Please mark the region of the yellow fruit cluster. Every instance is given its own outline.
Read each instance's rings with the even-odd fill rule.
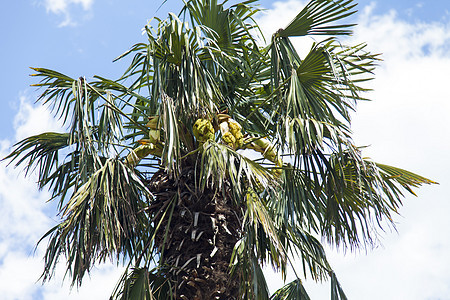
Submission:
[[[212,124],[209,120],[205,119],[197,119],[193,126],[193,133],[196,139],[201,142],[205,142],[209,140],[214,140],[215,135],[215,131]]]
[[[229,132],[234,139],[231,146],[235,149],[242,147],[243,143],[243,136],[240,125],[236,122],[230,119],[228,122],[229,130]],[[223,137],[223,138],[226,143],[225,138],[225,137]]]
[[[252,149],[262,154],[265,159],[267,159],[275,164],[278,168],[273,169],[273,173],[278,176],[280,176],[282,172],[281,171],[280,167],[282,167],[283,163],[282,159],[281,158],[278,154],[274,146],[271,142],[264,138],[257,138],[259,139],[255,139],[249,144],[248,148]]]

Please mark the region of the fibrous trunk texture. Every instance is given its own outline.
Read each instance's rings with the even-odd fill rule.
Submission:
[[[229,275],[230,260],[234,246],[241,236],[241,230],[242,212],[233,202],[226,192],[226,182],[220,191],[206,188],[202,192],[198,186],[198,177],[193,166],[185,166],[176,180],[163,171],[159,171],[152,177],[149,186],[156,199],[155,204],[160,207],[159,211],[172,200],[176,201],[172,214],[160,214],[154,219],[154,224],[158,224],[163,217],[156,239],[157,248],[161,255],[162,262],[167,270],[167,276],[171,283],[173,292],[176,299],[190,300],[237,299],[239,291],[239,279]],[[154,215],[158,215],[158,211],[154,210]]]

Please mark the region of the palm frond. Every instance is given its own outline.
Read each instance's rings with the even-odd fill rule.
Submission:
[[[165,278],[160,269],[157,268],[139,267],[138,268],[126,269],[122,277],[111,298],[117,300],[127,300],[140,299],[147,300],[166,299],[170,300],[175,299],[175,295],[173,294],[170,282]]]
[[[272,300],[309,300],[310,298],[305,289],[300,279],[297,279],[287,284],[275,292],[270,298]]]
[[[251,186],[254,190],[258,190],[262,187],[269,187],[277,185],[275,177],[270,171],[259,164],[240,153],[233,150],[225,145],[209,141],[201,145],[201,154],[200,185],[202,189],[208,186],[215,186],[221,189],[224,183],[229,181],[232,189],[232,194],[238,202],[242,201],[243,197],[247,192],[247,186]]]
[[[41,100],[45,104],[49,104],[51,109],[58,118],[62,118],[64,123],[68,121],[70,109],[73,101],[72,98],[73,97],[72,92],[73,84],[75,80],[68,76],[55,71],[43,68],[30,68],[38,73],[30,75],[36,77],[41,78],[41,82],[37,84],[32,85],[39,88],[46,88],[37,101]]]
[[[176,101],[175,105],[180,116],[184,116],[183,120],[190,121],[193,125],[194,117],[206,114],[209,115],[213,112],[217,111],[216,104],[221,98],[217,85],[212,74],[207,70],[199,57],[199,49],[202,38],[198,30],[187,28],[185,23],[181,22],[176,16],[170,15],[168,20],[160,22],[158,28],[158,39],[152,36],[148,29],[148,36],[150,40],[152,58],[154,67],[154,79],[152,83],[151,91],[152,101],[159,101],[162,91]]]
[[[381,174],[385,179],[391,183],[395,183],[400,185],[403,188],[412,194],[416,195],[414,191],[411,189],[412,187],[416,188],[424,184],[436,184],[438,183],[419,175],[403,169],[379,163],[375,163],[379,170]],[[394,190],[393,184],[389,184],[392,190]]]
[[[284,238],[286,238],[285,244],[285,248],[289,249],[292,256],[301,259],[304,278],[307,278],[309,274],[313,280],[318,281],[326,280],[331,269],[331,267],[327,259],[325,251],[320,241],[318,240],[308,232],[304,230],[299,226],[286,226],[286,233]],[[290,266],[295,270],[295,265]]]
[[[357,11],[352,9],[357,5],[352,3],[352,0],[312,0],[305,7],[290,23],[287,27],[278,31],[275,35],[282,37],[313,35],[350,35],[352,30],[346,29],[353,26],[356,24],[334,24],[332,23],[354,14]]]
[[[27,161],[25,168],[26,173],[36,168],[39,168],[38,172],[39,176],[39,183],[45,182],[45,178],[48,178],[51,171],[54,167],[58,165],[59,157],[59,151],[69,146],[69,134],[67,133],[46,132],[44,133],[28,137],[14,145],[14,150],[2,160],[10,160],[9,164],[16,161],[15,166],[17,167],[26,161]]]
[[[272,95],[280,101],[273,102],[280,105],[273,108],[282,116],[309,118],[338,125],[339,118],[343,118],[350,124],[350,113],[354,108],[354,101],[364,99],[359,93],[366,90],[356,83],[373,79],[370,75],[378,55],[365,52],[365,44],[352,47],[344,47],[339,45],[333,40],[323,43],[313,45],[306,57],[302,61],[288,39],[275,40],[272,46],[272,68],[273,88],[279,90]]]
[[[249,190],[246,197],[246,214],[243,221],[246,223],[246,230],[248,238],[245,240],[249,243],[249,247],[253,248],[259,258],[264,261],[267,258],[273,266],[282,270],[283,276],[286,270],[287,258],[287,254],[283,246],[277,231],[276,225],[273,221],[265,204],[261,198],[253,191]]]
[[[357,246],[364,242],[373,243],[373,235],[376,231],[373,225],[381,226],[383,220],[393,226],[393,214],[397,214],[403,196],[402,189],[414,194],[411,188],[426,184],[430,184],[435,182],[410,172],[384,165],[379,165],[367,160],[358,160],[348,155],[342,156],[332,156],[329,161],[332,167],[329,171],[324,182],[323,197],[327,198],[327,205],[325,213],[325,221],[322,233],[332,242],[338,244],[342,243]]]
[[[343,290],[334,272],[331,272],[331,300],[346,300],[348,299]]]
[[[253,1],[248,1],[245,3],[239,3],[226,9],[223,4],[218,4],[217,0],[191,0],[186,3],[185,10],[188,10],[193,24],[198,24],[204,32],[214,43],[219,48],[229,53],[237,54],[240,50],[239,48],[248,40],[254,40],[249,31],[259,28],[252,18],[259,10],[249,5]]]
[[[231,276],[235,276],[241,279],[240,282],[240,294],[245,299],[263,299],[261,300],[269,299],[269,293],[267,283],[261,267],[261,265],[257,257],[255,257],[255,253],[252,246],[248,241],[248,236],[245,236],[237,242],[233,250],[233,254],[231,258],[231,268],[230,272]]]
[[[166,167],[169,170],[173,170],[176,164],[179,160],[181,156],[180,143],[179,139],[180,135],[179,136],[180,131],[178,127],[178,121],[176,117],[174,104],[173,99],[165,95],[162,95],[162,112],[161,116],[163,124],[162,124],[164,131],[164,141],[165,143],[162,155],[162,165]]]
[[[133,257],[136,245],[149,233],[145,211],[146,203],[145,199],[150,199],[152,195],[137,174],[126,166],[120,159],[108,159],[99,170],[94,173],[84,185],[75,190],[72,197],[62,210],[63,221],[45,234],[41,241],[48,236],[50,238],[45,257],[45,270],[43,276],[44,281],[51,278],[55,266],[61,254],[65,255],[67,262],[67,270],[73,279],[73,283],[77,282],[80,284],[84,276],[96,262],[103,262],[106,258]]]
[[[146,268],[137,268],[132,270],[128,276],[123,282],[123,287],[119,290],[121,290],[121,294],[116,296],[116,299],[124,300],[133,299],[152,300],[156,299],[153,294],[151,287],[149,272]]]

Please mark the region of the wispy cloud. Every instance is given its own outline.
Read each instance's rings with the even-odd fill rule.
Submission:
[[[76,8],[81,8],[85,12],[90,11],[92,7],[94,0],[44,0],[43,4],[46,8],[47,12],[62,16],[63,20],[59,25],[60,27],[69,26],[74,26],[78,24],[74,21],[73,14],[73,10]]]

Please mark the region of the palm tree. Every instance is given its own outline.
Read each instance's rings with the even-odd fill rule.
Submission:
[[[41,240],[48,239],[43,280],[51,279],[58,260],[64,257],[72,284],[81,284],[85,275],[95,264],[111,259],[127,266],[111,299],[309,299],[301,281],[302,277],[310,276],[317,281],[331,279],[332,299],[346,299],[326,256],[320,239],[336,246],[352,249],[374,245],[380,227],[391,225],[405,191],[413,193],[412,188],[434,182],[411,172],[366,160],[351,139],[350,116],[358,100],[363,100],[364,82],[370,80],[378,55],[367,52],[365,44],[345,46],[336,37],[351,34],[351,26],[337,22],[355,13],[353,0],[311,0],[286,28],[275,31],[268,43],[262,47],[259,28],[252,17],[259,11],[250,0],[227,7],[216,0],[189,0],[178,15],[170,14],[166,20],[157,20],[155,27],[145,26],[148,42],[136,44],[119,59],[131,57],[130,65],[118,81],[96,76],[91,82],[82,77],[75,79],[58,72],[41,68],[33,68],[43,91],[38,101],[50,106],[56,117],[64,121],[66,133],[49,132],[29,137],[17,143],[7,159],[25,167],[26,171],[37,170],[39,187],[52,190],[52,200],[59,201],[60,223],[46,233]],[[270,296],[262,269],[263,264],[273,266],[284,279],[289,266],[294,268],[297,278]],[[301,58],[291,41],[294,37],[325,36],[323,41],[313,43],[307,55]],[[302,269],[296,271],[293,260],[301,261]]]

